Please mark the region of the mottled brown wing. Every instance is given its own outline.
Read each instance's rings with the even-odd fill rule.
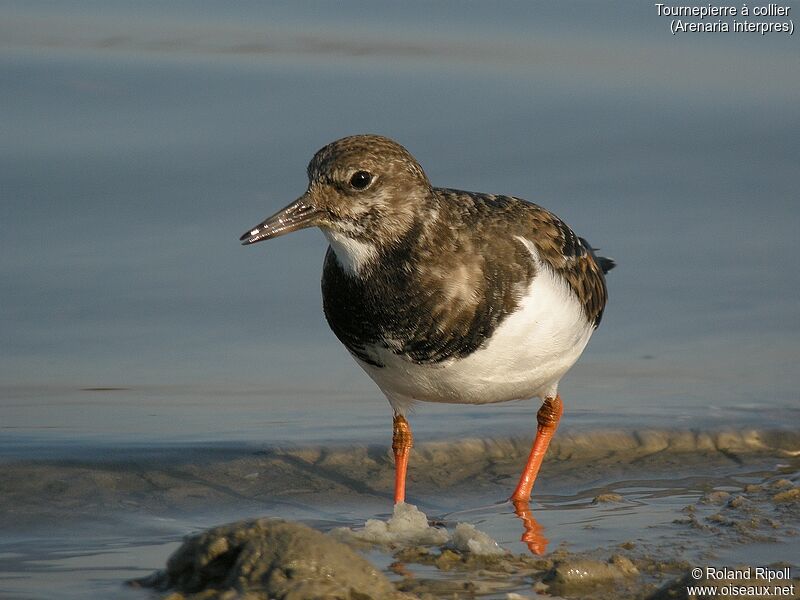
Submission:
[[[603,273],[613,266],[613,261],[596,257],[590,245],[576,234],[558,217],[542,207],[519,198],[507,196],[466,192],[455,190],[440,190],[452,201],[463,201],[468,196],[474,204],[475,216],[484,226],[485,235],[495,239],[518,235],[530,240],[536,247],[543,262],[567,282],[583,307],[588,320],[596,326],[600,323],[607,298],[607,290]]]
[[[607,290],[603,270],[590,245],[584,240],[576,235],[560,218],[543,208],[528,202],[534,234],[531,240],[535,245],[542,260],[568,283],[583,307],[588,319],[595,327],[599,325],[607,299]]]

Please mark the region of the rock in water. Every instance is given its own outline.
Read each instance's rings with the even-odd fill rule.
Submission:
[[[246,597],[250,600],[375,600],[408,598],[396,591],[387,579],[365,559],[343,544],[302,524],[262,518],[219,526],[202,533],[189,536],[184,543],[168,560],[166,570],[157,572],[146,578],[130,582],[132,586],[154,588],[162,592],[171,591],[170,600],[221,600]]]

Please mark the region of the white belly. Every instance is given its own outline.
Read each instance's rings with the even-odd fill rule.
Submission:
[[[529,286],[516,312],[506,318],[485,345],[465,358],[437,364],[416,364],[382,348],[373,350],[385,367],[381,368],[358,361],[386,395],[394,408],[402,413],[415,401],[480,404],[556,395],[558,381],[577,360],[588,342],[594,328],[587,320],[577,299],[570,289],[547,268],[543,267]]]

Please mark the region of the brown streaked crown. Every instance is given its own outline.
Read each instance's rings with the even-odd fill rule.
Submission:
[[[386,137],[374,135],[355,135],[332,142],[317,152],[308,165],[309,186],[305,196],[323,213],[319,221],[320,227],[340,232],[352,238],[381,245],[398,240],[410,227],[432,194],[432,188],[424,171],[410,153],[401,145]]]

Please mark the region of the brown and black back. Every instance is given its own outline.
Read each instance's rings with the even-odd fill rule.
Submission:
[[[335,334],[354,356],[371,365],[383,366],[374,350],[381,347],[418,364],[433,364],[465,357],[485,345],[498,326],[515,311],[539,269],[551,269],[575,295],[584,310],[587,321],[596,327],[600,322],[607,297],[604,274],[614,266],[613,260],[595,256],[591,246],[548,210],[517,198],[438,188],[434,188],[425,211],[401,239],[381,248],[379,259],[371,267],[356,275],[345,271],[329,248],[324,265],[322,283],[324,313]],[[517,237],[533,241],[541,260],[537,261]]]

